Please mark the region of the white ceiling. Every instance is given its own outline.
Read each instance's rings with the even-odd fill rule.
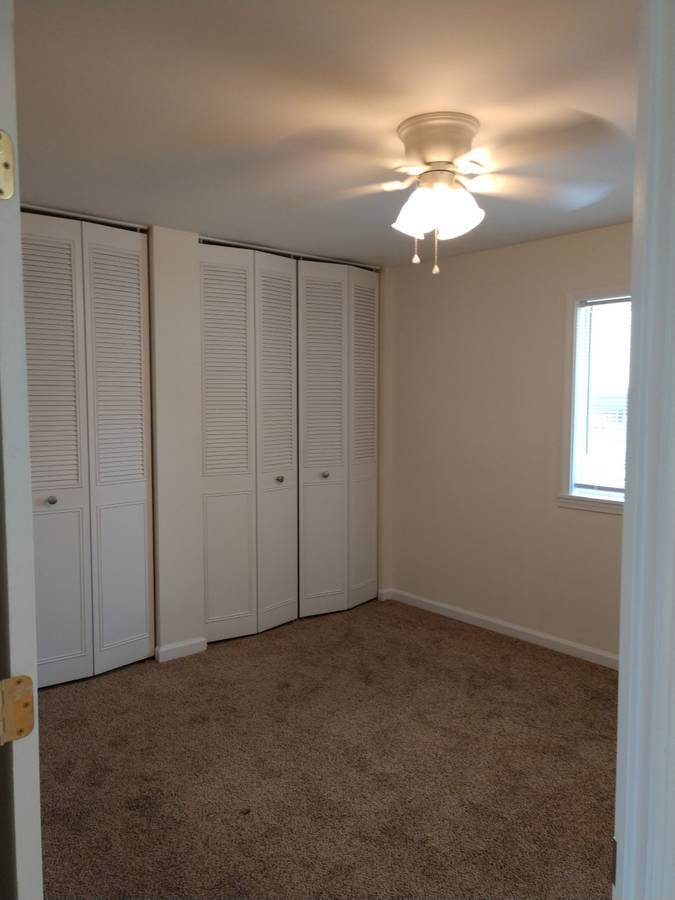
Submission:
[[[402,262],[410,257],[409,241],[389,227],[405,195],[361,192],[353,189],[393,178],[390,167],[403,160],[395,126],[407,116],[439,108],[475,114],[483,124],[476,144],[495,145],[524,131],[552,129],[553,138],[530,147],[515,172],[534,176],[607,182],[603,198],[581,209],[557,209],[548,198],[483,198],[486,221],[467,237],[443,244],[442,253],[481,249],[628,220],[631,216],[638,0],[278,0],[16,0],[21,182],[23,202],[190,230],[213,236],[380,264]],[[584,142],[589,132],[601,141]]]

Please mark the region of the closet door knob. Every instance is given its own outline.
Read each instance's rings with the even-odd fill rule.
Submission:
[[[327,471],[323,471],[322,473],[321,471],[321,476],[323,479],[327,479],[329,477],[330,473]]]
[[[279,483],[283,483],[285,480],[285,476],[283,475],[280,475],[276,476],[276,481]]]
[[[46,500],[47,504],[51,506],[57,504],[58,500],[58,499],[55,495],[51,495],[46,498]]]

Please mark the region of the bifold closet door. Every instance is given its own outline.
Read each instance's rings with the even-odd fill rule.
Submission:
[[[86,420],[85,330],[82,273],[81,226],[79,222],[26,214],[22,215],[23,261],[34,523],[37,628],[39,686],[45,686],[93,674],[88,446]]]
[[[255,280],[257,451],[258,593],[258,630],[262,631],[295,619],[298,614],[298,564],[297,551],[298,497],[297,458],[297,369],[296,262],[290,258],[255,252]]]
[[[300,615],[304,616],[347,609],[348,600],[348,382],[348,323],[347,270],[344,266],[303,261],[299,265],[299,313],[300,517]]]
[[[377,422],[378,418],[377,395],[378,351],[378,277],[375,272],[349,267],[350,400],[349,533],[349,607],[377,597],[377,542],[378,528],[377,483]]]
[[[250,634],[257,631],[255,392],[253,251],[201,244],[199,248],[202,354],[202,501],[206,637],[210,641]]]
[[[145,234],[83,222],[83,246],[87,351],[88,419],[89,426],[92,545],[94,652],[94,670],[96,674],[152,655],[154,649],[151,449],[150,424],[147,241]]]

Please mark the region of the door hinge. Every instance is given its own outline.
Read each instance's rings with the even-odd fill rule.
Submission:
[[[10,199],[14,195],[15,189],[15,172],[14,149],[12,140],[9,134],[0,129],[0,200]]]
[[[611,881],[613,886],[617,885],[616,884],[617,858],[617,842],[615,836],[612,839],[612,853],[611,876]]]
[[[33,683],[31,678],[25,674],[0,680],[0,745],[26,737],[32,732],[34,725]]]

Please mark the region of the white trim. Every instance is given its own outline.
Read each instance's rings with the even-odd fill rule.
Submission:
[[[583,287],[574,287],[566,292],[564,331],[565,339],[563,366],[563,380],[561,450],[561,465],[559,506],[565,508],[573,508],[596,512],[620,514],[621,510],[616,509],[617,501],[607,501],[570,494],[572,479],[572,460],[574,417],[574,390],[576,339],[576,310],[580,304],[613,299],[627,299],[632,301],[631,291],[624,285],[610,279],[599,282],[595,281]]]
[[[615,900],[658,900],[675,897],[675,642],[675,269],[671,252],[675,235],[675,55],[675,3],[671,0],[642,0],[642,15],[632,267],[634,306],[628,424],[627,495],[623,526],[617,778],[615,826],[617,853]]]
[[[598,498],[587,497],[580,495],[561,494],[558,498],[558,506],[562,508],[566,508],[613,515],[623,515],[624,502]]]
[[[202,652],[207,649],[207,642],[205,637],[201,637],[168,644],[155,649],[155,659],[161,663],[169,661],[186,656]]]
[[[28,203],[21,203],[21,210],[26,213],[75,220],[79,222],[89,222],[106,226],[121,228],[147,234],[150,226],[142,224],[93,215],[85,212],[61,209],[54,207],[50,207]]]
[[[381,600],[394,599],[393,595],[395,590],[392,588],[388,588],[386,589],[382,589],[378,590],[377,599]]]
[[[483,614],[448,605],[397,589],[379,591],[379,599],[391,599],[450,618],[531,643],[607,667],[615,669],[618,667],[618,655],[586,645],[570,641],[547,633],[543,633]]]
[[[316,255],[288,249],[272,247],[255,243],[236,241],[199,234],[198,239],[200,244],[250,250],[256,252],[266,253],[293,259],[297,261],[318,262],[333,265],[348,266],[378,273],[382,270],[379,265],[353,260]]]
[[[4,594],[0,606],[0,677],[23,674],[31,676],[37,689],[37,661],[35,619],[35,593],[25,329],[23,299],[19,184],[17,180],[15,196],[0,200],[0,424],[0,483],[4,484],[0,503],[0,590]],[[43,895],[41,849],[38,714],[32,733],[4,748],[0,756],[0,795],[3,801],[0,817],[0,895],[21,900],[41,900]],[[17,141],[14,51],[14,3],[10,0],[0,0],[0,126],[14,141],[15,157],[23,161]]]

